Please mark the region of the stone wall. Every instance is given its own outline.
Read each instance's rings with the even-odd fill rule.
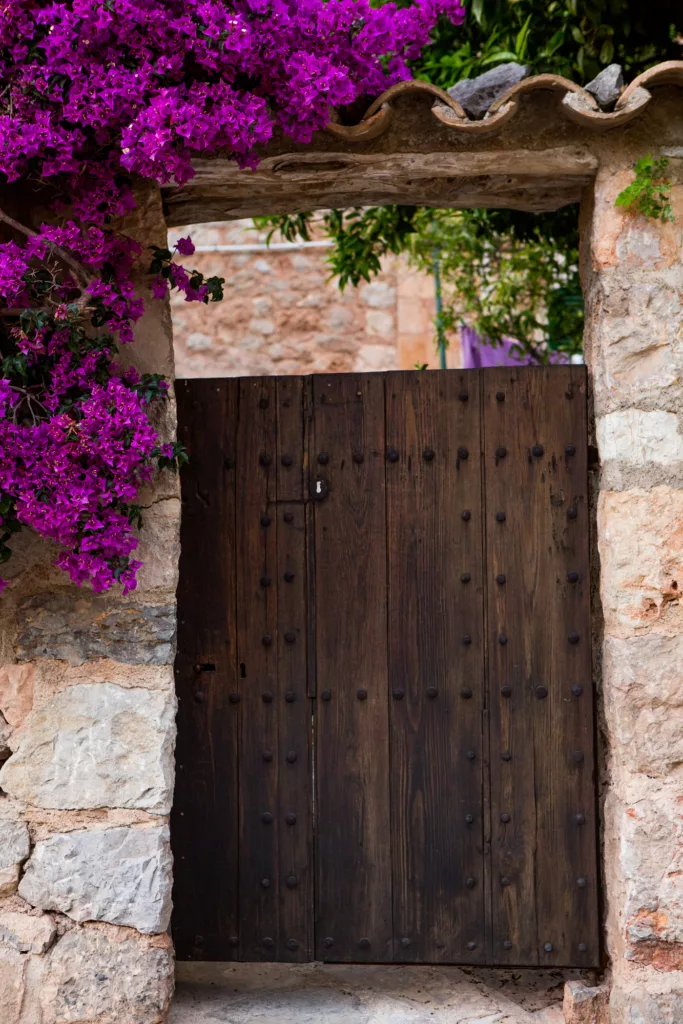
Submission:
[[[27,535],[18,539],[0,619],[0,916],[0,1003],[2,1024],[160,1024],[166,1017],[173,986],[173,956],[167,929],[172,884],[167,821],[172,797],[175,699],[172,674],[179,504],[175,481],[167,475],[141,497],[147,514],[140,552],[145,564],[138,591],[126,598],[113,594],[103,598],[72,587],[51,564],[50,546]],[[628,180],[634,158],[657,148],[646,138],[626,134],[606,140],[594,191],[583,205],[583,270],[587,309],[586,348],[601,465],[595,500],[595,659],[604,768],[601,778],[607,950],[611,965],[609,1024],[678,1024],[683,1018],[683,670],[683,421],[683,174],[673,160],[675,224],[654,223],[614,209],[614,198]],[[131,354],[142,369],[173,373],[169,308],[151,300]],[[145,244],[166,238],[160,199],[153,189],[140,194],[139,214],[130,227]],[[597,1021],[606,993],[567,990],[567,1021]],[[283,360],[272,360],[273,331],[254,344],[266,367],[236,367],[228,351],[221,372],[284,372]],[[324,288],[322,280],[308,287],[320,257],[311,258],[298,289],[285,285],[293,310],[310,310],[303,300]],[[243,302],[243,317],[256,318],[253,302],[279,293],[277,287],[261,286]],[[322,346],[315,344],[302,363],[293,357],[289,372],[311,370]],[[159,422],[166,435],[173,429],[173,405],[168,405]],[[363,314],[394,309],[361,297]],[[359,346],[348,358],[357,358],[370,335],[358,327]],[[227,302],[222,331],[235,331]],[[383,302],[392,287],[399,287],[384,279]],[[347,308],[336,294],[332,305]]]
[[[124,600],[118,592],[100,596],[73,586],[51,563],[55,553],[47,543],[25,533],[14,544],[16,555],[2,573],[13,580],[1,598],[0,641],[0,840],[0,1024],[134,1024],[155,1024],[166,1019],[173,987],[173,953],[167,930],[170,917],[172,874],[168,819],[172,800],[175,705],[173,671],[179,506],[176,480],[167,473],[141,496],[145,521],[140,551],[145,564],[138,589]],[[131,354],[142,369],[173,373],[169,309],[165,303],[150,299]],[[157,191],[140,191],[137,215],[128,228],[145,244],[165,242],[165,225]],[[167,437],[175,430],[173,402],[159,413],[159,427]]]
[[[435,303],[433,278],[410,267],[405,258],[386,257],[380,276],[355,288],[349,285],[341,292],[336,279],[331,281],[326,249],[310,248],[297,251],[199,252],[183,261],[207,274],[225,277],[225,300],[218,304],[186,303],[182,295],[174,294],[171,301],[177,377],[297,374],[410,369],[417,363],[438,367],[434,329]],[[252,221],[176,227],[170,234],[171,240],[190,235],[197,247],[264,244],[267,233],[255,231]],[[448,366],[460,366],[460,344],[456,333],[449,338]]]
[[[602,465],[595,521],[600,575],[596,617],[596,664],[602,667],[601,723],[605,745],[604,869],[607,903],[607,944],[613,969],[609,1024],[673,1024],[683,1019],[683,615],[681,600],[683,577],[683,176],[673,160],[675,224],[656,223],[614,209],[615,196],[633,177],[628,169],[642,152],[616,146],[606,153],[596,183],[594,200],[585,209],[584,289],[587,300],[586,358],[591,370],[596,431]]]

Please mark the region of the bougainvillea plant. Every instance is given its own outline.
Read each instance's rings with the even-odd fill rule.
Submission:
[[[102,591],[119,581],[126,592],[134,588],[140,563],[133,557],[141,511],[136,501],[140,485],[159,468],[175,468],[184,455],[177,443],[162,444],[149,418],[154,403],[163,398],[168,387],[160,376],[122,369],[116,360],[119,346],[130,342],[143,307],[133,285],[133,272],[145,255],[117,226],[134,208],[135,179],[183,183],[191,178],[193,155],[229,154],[243,166],[255,166],[259,151],[277,129],[301,143],[327,124],[329,111],[409,77],[407,62],[418,55],[440,15],[462,23],[462,0],[426,0],[375,7],[361,0],[0,0],[0,183],[9,198],[26,182],[48,210],[43,223],[29,225],[0,199],[0,357],[0,562],[9,559],[11,535],[25,526],[59,544],[57,563],[75,581]],[[148,262],[155,298],[176,287],[190,300],[207,302],[221,298],[221,282],[184,269],[170,250],[155,248]],[[180,257],[193,254],[192,241],[183,238],[175,247]]]

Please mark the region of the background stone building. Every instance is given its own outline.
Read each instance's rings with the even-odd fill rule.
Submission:
[[[435,298],[433,277],[413,269],[404,257],[388,257],[384,262],[382,273],[371,282],[340,290],[327,265],[328,249],[323,244],[280,246],[287,245],[274,238],[275,249],[266,247],[267,233],[257,231],[250,220],[194,225],[172,230],[171,242],[189,234],[198,250],[186,263],[206,274],[225,277],[225,300],[219,304],[186,303],[181,293],[171,297],[177,377],[297,374],[405,369],[426,363],[432,369],[439,365],[435,342]],[[449,337],[448,366],[460,366],[460,346],[457,334]]]

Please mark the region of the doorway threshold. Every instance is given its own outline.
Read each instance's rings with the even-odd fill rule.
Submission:
[[[526,970],[390,965],[339,965],[312,963],[299,965],[244,963],[184,963],[177,964],[177,989],[169,1024],[352,1024],[564,1024],[562,1001],[565,980],[586,978],[579,970]]]

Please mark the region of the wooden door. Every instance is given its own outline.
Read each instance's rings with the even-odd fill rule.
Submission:
[[[176,868],[173,934],[180,959],[597,966],[599,957],[588,555],[586,376],[582,366],[178,382],[180,434],[191,454],[182,476],[183,511],[176,677],[180,701],[176,796],[171,824]]]

